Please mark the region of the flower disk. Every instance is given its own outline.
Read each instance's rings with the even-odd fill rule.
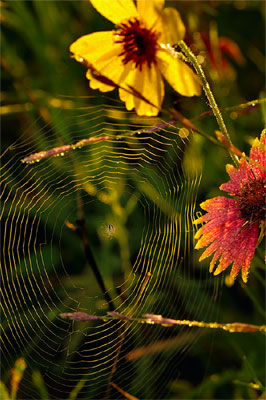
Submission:
[[[254,179],[253,181],[249,181],[245,183],[241,189],[241,192],[238,198],[239,200],[239,208],[241,213],[241,217],[251,222],[259,222],[264,220],[266,213],[266,185],[265,180],[258,180]]]
[[[118,26],[119,30],[117,34],[118,39],[114,41],[123,45],[123,51],[118,55],[123,56],[122,62],[126,64],[131,61],[135,62],[135,67],[141,71],[144,64],[147,64],[150,69],[153,62],[156,64],[156,57],[155,59],[156,52],[159,47],[157,43],[158,34],[155,32],[143,26],[139,20],[135,18],[124,23]]]

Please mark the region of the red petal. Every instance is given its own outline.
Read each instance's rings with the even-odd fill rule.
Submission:
[[[252,172],[248,163],[243,159],[240,161],[239,170],[232,166],[228,167],[227,168],[227,172],[228,172],[231,179],[230,181],[221,185],[220,188],[221,189],[235,195],[239,194],[241,190],[241,186],[244,182],[255,178]]]

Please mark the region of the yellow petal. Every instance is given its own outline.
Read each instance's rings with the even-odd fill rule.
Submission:
[[[234,169],[236,168],[234,166],[230,164],[226,164],[226,171],[228,174]]]
[[[127,19],[138,16],[136,8],[133,0],[90,0],[94,8],[102,15],[109,20],[115,24],[118,24]]]
[[[199,228],[199,229],[196,233],[194,237],[195,239],[199,239],[202,234],[202,232],[201,234],[202,228]],[[195,223],[195,221],[192,222]]]
[[[92,89],[97,89],[101,91],[102,92],[106,92],[114,90],[115,88],[114,86],[108,85],[94,78],[90,70],[87,70],[86,74],[86,78],[90,81],[90,84],[89,84]]]
[[[201,82],[197,75],[193,72],[191,68],[182,61],[174,57],[166,51],[162,50],[159,50],[156,55],[158,61],[158,65],[162,73],[168,82],[174,89],[176,91],[182,95],[187,96],[201,95]]]
[[[147,65],[140,71],[136,74],[135,79],[135,83],[134,88],[140,93],[144,96],[144,98],[151,102],[153,105],[149,104],[135,96],[135,110],[138,115],[149,116],[156,116],[160,111],[164,95],[164,86],[160,71],[158,69],[153,63],[150,69]]]
[[[123,84],[131,70],[132,66],[128,64],[125,66],[118,57],[115,55],[110,57],[107,62],[101,64],[97,62],[95,64],[97,71],[104,77],[110,80],[115,84],[119,86],[125,86]],[[94,89],[98,89],[103,92],[112,91],[116,87],[113,85],[109,85],[92,77],[93,78],[90,83],[90,87]],[[87,71],[86,77],[91,80],[91,75],[90,71]],[[98,65],[98,70],[97,68]]]
[[[224,269],[219,265],[213,273],[214,276],[216,276],[223,272]]]
[[[126,109],[130,111],[131,110],[133,110],[134,106],[134,95],[130,93],[130,89],[124,84],[122,85],[124,89],[119,89],[119,96],[121,101],[125,102]],[[134,73],[136,71],[131,71],[128,76],[127,82],[131,82],[131,77]],[[128,63],[132,65],[132,68],[135,68],[134,67],[133,63]]]
[[[217,260],[213,257],[210,264],[209,268],[209,272],[212,273],[213,271]]]
[[[161,31],[162,33],[159,39],[159,41],[163,43],[172,45],[177,43],[184,38],[185,34],[185,25],[184,25],[179,13],[176,9],[172,8],[165,8],[161,14],[162,27]]]
[[[114,42],[114,36],[112,31],[108,31],[106,32],[98,32],[84,36],[80,38],[70,46],[70,51],[73,52],[77,61],[85,60],[90,65],[99,73],[119,85],[123,82],[129,71],[125,66],[119,54],[123,51],[121,45]],[[90,81],[90,87],[93,89],[98,89],[104,92],[113,90],[115,87],[102,82],[94,78],[90,70],[88,70],[86,76]]]
[[[137,8],[140,18],[145,24],[147,28],[154,27],[154,26],[160,17],[160,15],[164,6],[164,0],[137,0]]]
[[[197,224],[195,225],[202,223],[202,216],[198,218],[193,221],[193,224]]]
[[[135,68],[128,76],[123,86],[133,89],[132,93],[128,93],[120,89],[119,91],[120,99],[126,103],[126,108],[131,111],[134,107],[137,114],[143,116],[156,116],[160,111],[164,95],[164,86],[160,71],[158,69],[155,65],[152,65],[150,69],[148,66],[143,66],[141,71]],[[153,104],[146,103],[146,101],[137,96],[137,92],[144,98]],[[134,96],[134,91],[136,93]]]
[[[241,276],[242,274],[242,279],[244,283],[247,283],[248,277],[248,271],[244,271],[242,268],[242,272]]]
[[[70,45],[70,51],[74,54],[76,61],[83,61],[79,59],[83,59],[90,63],[94,63],[98,59],[104,57],[109,51],[114,49],[114,46],[117,50],[117,52],[121,51],[121,45],[114,43],[114,33],[111,31],[104,32],[97,32],[83,36],[78,39]]]

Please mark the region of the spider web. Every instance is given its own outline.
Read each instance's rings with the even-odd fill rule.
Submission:
[[[79,398],[119,398],[120,394],[109,382],[114,383],[130,394],[143,398],[166,398],[170,382],[179,376],[179,367],[189,348],[199,339],[200,331],[189,327],[170,328],[127,321],[71,321],[62,318],[59,314],[79,311],[94,315],[105,315],[111,308],[99,287],[85,256],[80,238],[75,230],[79,220],[85,224],[86,237],[116,311],[134,317],[149,313],[180,319],[212,320],[219,281],[210,279],[206,268],[196,262],[198,255],[194,254],[193,225],[200,174],[189,155],[191,139],[182,134],[179,127],[157,118],[147,119],[138,117],[106,98],[103,105],[95,98],[86,98],[76,100],[63,98],[57,101],[67,105],[66,109],[51,109],[51,123],[41,126],[37,119],[23,137],[7,149],[2,155],[2,288],[2,358],[4,368],[12,368],[14,359],[23,356],[28,364],[25,377],[20,386],[20,396],[39,397],[30,384],[32,370],[40,370],[52,398],[65,398],[80,383]],[[33,163],[21,163],[22,159],[38,152],[74,144],[92,137],[91,142]]]

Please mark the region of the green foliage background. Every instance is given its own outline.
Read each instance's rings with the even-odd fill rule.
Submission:
[[[2,150],[6,149],[16,140],[22,137],[33,142],[38,150],[44,150],[51,142],[39,133],[47,131],[47,123],[53,132],[54,146],[72,142],[70,125],[75,126],[77,119],[76,115],[65,118],[66,112],[58,113],[58,107],[52,107],[51,99],[66,95],[76,106],[107,103],[111,106],[119,99],[115,92],[103,100],[101,93],[90,90],[83,66],[69,57],[69,45],[80,36],[95,31],[112,29],[112,24],[99,15],[87,1],[9,1],[1,3],[2,41]],[[171,399],[246,399],[265,398],[265,337],[260,333],[229,334],[225,332],[205,330],[191,339],[193,346],[182,347],[182,356],[172,357],[172,347],[167,348],[158,358],[149,356],[143,357],[134,369],[127,365],[128,373],[117,378],[121,387],[139,398],[156,399],[159,395]],[[265,10],[263,1],[168,1],[167,5],[177,7],[188,28],[187,32],[217,30],[218,34],[232,39],[238,44],[245,58],[245,65],[232,64],[236,74],[234,80],[222,75],[213,81],[208,64],[204,67],[219,107],[230,107],[264,97],[265,79],[264,51],[265,47]],[[239,277],[233,286],[229,287],[224,284],[225,273],[221,278],[197,276],[193,282],[183,280],[180,288],[176,282],[175,290],[182,290],[186,293],[196,291],[198,301],[201,302],[200,290],[210,287],[202,296],[204,306],[194,315],[188,300],[183,301],[191,318],[229,322],[237,321],[256,324],[265,324],[265,272],[262,243],[253,260],[248,285],[243,284]],[[219,185],[228,180],[224,165],[231,162],[228,152],[199,135],[193,135],[190,146],[184,148],[185,156],[180,162],[189,173],[189,164],[196,164],[202,171],[202,179],[199,187],[196,210],[200,211],[199,204],[206,199],[220,194]],[[248,153],[252,139],[258,136],[265,125],[265,111],[261,105],[240,110],[236,108],[223,114],[234,144]],[[47,389],[51,398],[67,398],[71,391],[62,381],[54,382],[46,378],[47,369],[36,359],[34,363],[26,357],[27,368],[18,395],[19,399],[47,398]],[[204,94],[198,99],[181,98],[168,87],[164,106],[167,110],[172,104],[203,131],[213,136],[217,127],[215,119],[210,115],[198,118],[200,114],[209,110]],[[79,240],[66,230],[64,234],[65,258],[70,266],[69,274],[77,286],[88,279],[87,293],[93,296],[97,293],[96,284],[81,252]],[[2,366],[2,380],[8,385],[11,369],[16,359],[31,352],[27,347],[35,344],[27,340],[21,346],[18,338],[9,331],[8,318],[2,315],[3,330],[9,337],[9,346],[3,347]],[[116,252],[110,262],[110,248],[100,249],[94,234],[100,213],[106,213],[102,208],[89,223],[88,232],[101,265],[116,265]],[[131,251],[136,253],[139,243],[138,227],[143,216],[137,211],[133,216],[135,231],[131,238]],[[89,306],[79,292],[80,300],[94,313],[107,312],[99,298],[96,305],[89,299]],[[62,159],[50,162],[54,172],[61,176],[67,176],[68,172]],[[106,267],[102,272],[108,286],[112,286],[112,280],[119,279],[120,269],[111,271]],[[178,318],[178,311],[172,303],[163,310],[163,316]],[[93,398],[91,394],[79,386],[73,398]],[[105,392],[101,380],[93,393],[97,398],[103,398]],[[47,271],[51,272],[50,279],[54,279],[53,272],[49,267],[51,252],[43,255]],[[159,294],[146,311],[156,313],[156,302],[163,301]],[[27,304],[16,309],[17,317],[24,320]],[[19,186],[18,172],[10,170],[10,181]],[[60,265],[58,248],[53,250],[53,265]],[[82,335],[77,335],[71,344],[73,350],[83,340]],[[67,203],[61,216],[62,220],[72,212]],[[82,377],[81,375],[69,379],[73,388]],[[124,398],[120,393],[112,389],[111,396],[115,398]],[[60,356],[56,362],[63,369],[64,359]],[[201,267],[205,274],[208,268],[208,259]],[[172,333],[166,333],[164,328],[163,338],[172,338]],[[88,133],[93,135],[93,125],[86,127]],[[80,96],[96,96],[94,100],[80,98]],[[211,314],[207,309],[210,302],[214,302]],[[7,152],[5,162],[14,155]],[[132,373],[135,382],[127,383]],[[153,326],[146,329],[151,334]],[[158,363],[162,363],[162,367],[157,369]]]

